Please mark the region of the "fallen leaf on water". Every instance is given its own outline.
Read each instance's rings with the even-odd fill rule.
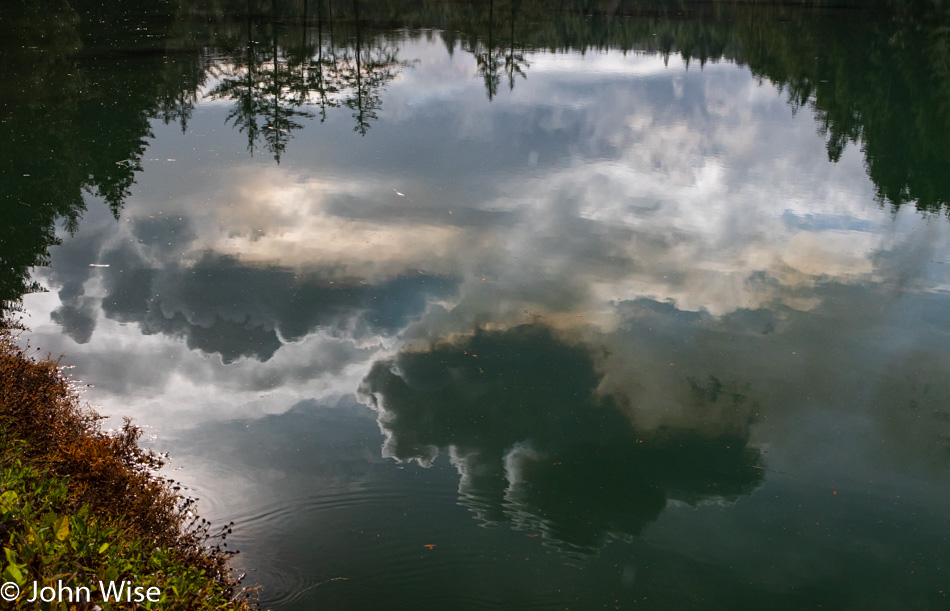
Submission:
[[[431,550],[432,549],[434,549],[435,545],[436,544],[426,544],[422,547],[425,547]]]
[[[537,534],[529,534],[528,537],[530,537],[534,538],[540,536]]]

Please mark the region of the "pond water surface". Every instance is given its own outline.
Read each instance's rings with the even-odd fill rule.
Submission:
[[[563,7],[554,12],[521,2],[417,7],[299,2],[205,12],[182,2],[170,15],[128,15],[120,32],[100,30],[82,2],[32,21],[32,46],[11,42],[3,104],[5,299],[16,298],[34,281],[47,290],[24,296],[29,342],[75,365],[74,376],[92,385],[85,397],[105,415],[135,418],[213,523],[234,522],[235,562],[270,609],[665,608],[946,608],[950,591],[950,243],[946,49],[942,16],[772,9]]]

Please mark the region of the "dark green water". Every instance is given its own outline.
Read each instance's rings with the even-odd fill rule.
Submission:
[[[172,461],[207,519],[235,522],[236,563],[270,609],[706,609],[938,609],[950,607],[950,156],[950,28],[942,5],[883,2],[853,7],[596,2],[374,3],[313,1],[112,5],[66,0],[0,7],[0,299],[23,302],[30,343],[72,362],[92,404],[111,417],[132,416]]]

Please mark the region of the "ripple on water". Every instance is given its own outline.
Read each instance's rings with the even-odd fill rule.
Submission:
[[[446,542],[452,538],[447,528],[422,520],[420,514],[456,505],[456,491],[449,487],[402,481],[400,487],[389,482],[384,484],[365,484],[352,488],[338,488],[316,494],[276,500],[230,516],[236,523],[235,539],[246,561],[257,568],[247,581],[264,585],[262,600],[265,607],[274,609],[293,608],[302,601],[318,598],[332,588],[348,588],[347,598],[360,599],[374,588],[383,587],[373,578],[354,579],[353,574],[365,573],[367,560],[371,557],[372,575],[384,575],[386,583],[420,583],[432,578],[437,571],[435,563],[425,561],[424,554],[432,551],[423,546],[431,540]],[[455,567],[472,565],[478,561],[476,550],[452,555]],[[406,529],[407,521],[416,526]]]

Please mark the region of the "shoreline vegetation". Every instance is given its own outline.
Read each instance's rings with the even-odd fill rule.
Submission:
[[[109,432],[100,429],[101,417],[81,401],[76,385],[66,378],[60,365],[49,358],[36,359],[15,344],[9,330],[0,329],[0,539],[3,549],[0,577],[5,589],[15,582],[20,595],[11,605],[9,588],[3,590],[5,609],[129,609],[248,610],[257,608],[254,588],[243,588],[227,562],[234,553],[227,550],[224,540],[232,525],[215,530],[194,512],[194,500],[184,496],[174,481],[156,475],[164,457],[137,445],[142,431],[127,420],[121,430]],[[124,585],[126,590],[120,597],[117,590]]]

